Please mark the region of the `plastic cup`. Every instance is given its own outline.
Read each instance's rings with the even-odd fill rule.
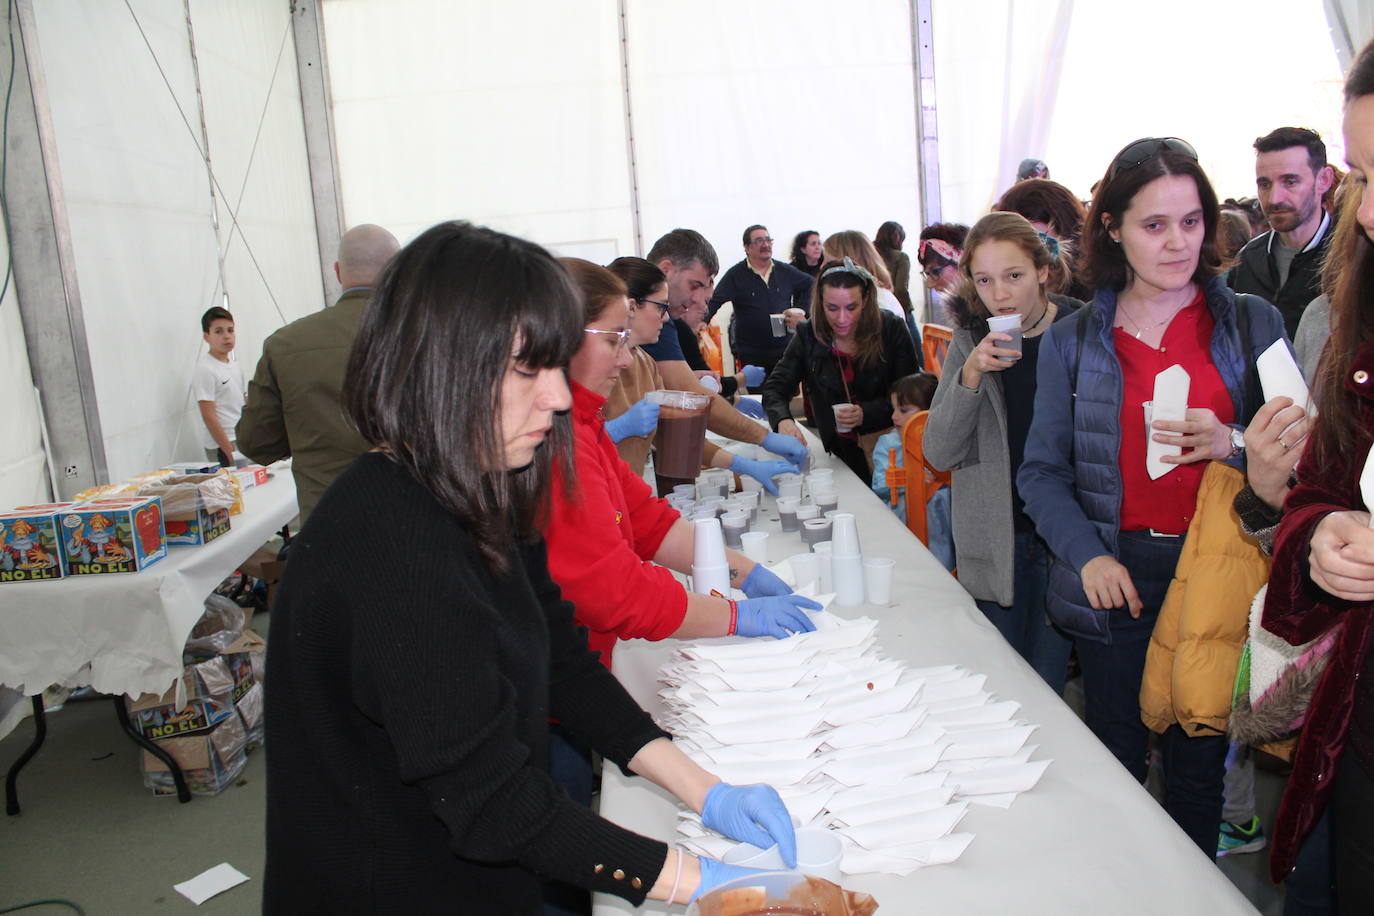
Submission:
[[[726,546],[738,549],[742,547],[741,536],[746,531],[748,523],[748,512],[728,512],[721,516],[720,521],[722,527],[723,541]]]
[[[838,414],[840,408],[845,407],[854,406],[849,404],[836,404],[831,406],[835,413],[835,428],[837,433],[843,433],[851,431],[851,426],[842,425],[839,419]]]
[[[730,574],[728,565],[723,564],[701,565],[693,564],[692,569],[692,583],[694,592],[709,595],[713,593],[726,597],[730,594],[729,578]]]
[[[840,514],[841,510],[835,509],[831,509],[822,513],[822,517],[829,519],[833,522],[835,516]]]
[[[758,531],[750,531],[741,535],[741,549],[745,556],[757,563],[766,563],[767,557],[767,550],[768,532]]]
[[[805,827],[795,830],[797,849],[797,863],[796,872],[838,883],[841,879],[840,864],[843,852],[843,843],[838,835],[824,828]],[[726,852],[722,859],[724,863],[746,867],[767,870],[786,870],[777,845],[764,849],[743,842],[738,846]]]
[[[837,605],[847,607],[856,607],[862,605],[865,600],[864,570],[861,558],[857,555],[845,557],[833,554],[831,561],[833,582]]]
[[[831,551],[833,546],[831,541],[827,540],[813,544],[812,549],[818,560],[818,592],[823,593],[832,592],[834,588],[833,581],[832,556]]]
[[[777,485],[779,498],[795,498],[799,500],[802,494],[802,483],[800,479],[796,479],[778,483]]]
[[[833,554],[836,558],[845,557],[856,557],[860,555],[860,547],[855,518],[853,513],[839,512],[832,519],[832,530]]]
[[[824,515],[830,510],[834,510],[838,503],[838,495],[832,489],[831,491],[813,492],[813,499],[817,507]]]
[[[772,334],[773,337],[778,338],[786,336],[787,329],[783,313],[771,313],[769,316]]]
[[[673,487],[673,493],[678,496],[690,499],[695,500],[697,494],[695,484],[680,484]]]
[[[800,525],[796,513],[800,504],[800,497],[778,497],[777,504],[781,528],[785,533],[799,530]]]
[[[810,546],[830,539],[831,521],[823,518],[806,519],[802,524],[802,533],[803,541]]]
[[[712,517],[701,520],[694,520],[694,565],[704,567],[727,566],[722,529],[718,519]]]
[[[999,348],[1020,351],[1022,350],[1022,318],[1019,314],[989,317],[988,322],[989,331],[1005,333],[1012,337],[1011,341],[995,342]],[[1002,361],[1010,363],[1017,361],[1020,357],[1013,358],[999,357]]]
[[[686,479],[695,479],[701,466],[707,416],[710,397],[702,393],[668,390],[650,390],[646,396],[650,401],[659,405],[659,418],[655,434],[655,471],[659,476]]]
[[[868,603],[886,607],[891,601],[892,577],[896,559],[884,557],[870,557],[863,560],[863,568],[865,587]]]
[[[820,512],[819,508],[811,503],[805,503],[798,506],[797,511],[797,517],[799,521],[804,523],[806,520],[819,518]]]
[[[811,553],[805,553],[792,556],[789,561],[795,575],[796,580],[794,588],[799,589],[807,585],[814,584],[818,576],[818,561],[815,555]]]

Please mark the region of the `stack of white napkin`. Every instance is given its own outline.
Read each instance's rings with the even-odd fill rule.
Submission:
[[[974,836],[954,831],[972,804],[1009,808],[1018,793],[1032,789],[1051,761],[1030,761],[1038,746],[1027,744],[1036,727],[1016,718],[1020,704],[998,699],[984,690],[985,677],[953,665],[914,669],[882,656],[876,646],[877,622],[867,617],[847,621],[822,610],[813,616],[818,630],[784,640],[706,641],[680,648],[659,675],[667,714],[663,723],[690,757],[731,784],[767,783],[776,787],[799,825],[831,828],[845,839],[842,872],[907,874],[920,867],[956,861]],[[719,858],[736,843],[706,829],[694,813],[683,810],[679,820],[680,844],[696,854]]]

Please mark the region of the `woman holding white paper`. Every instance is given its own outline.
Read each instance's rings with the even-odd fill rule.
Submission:
[[[345,410],[372,447],[328,489],[299,534],[273,609],[268,654],[274,672],[265,715],[270,743],[263,913],[538,913],[544,876],[641,902],[647,897],[683,902],[740,870],[684,855],[600,818],[559,791],[548,774],[547,718],[551,713],[617,763],[673,792],[724,833],[765,846],[776,838],[794,862],[793,830],[778,795],[764,786],[728,786],[684,756],[599,663],[548,573],[535,521],[548,497],[550,468],[567,462],[571,435],[562,413],[572,404],[563,370],[583,339],[577,292],[547,251],[527,242],[460,222],[428,229],[392,259],[359,329],[346,372]]]
[[[1208,461],[1243,465],[1243,428],[1260,401],[1252,367],[1255,357],[1285,332],[1278,311],[1261,299],[1235,296],[1219,277],[1217,198],[1190,145],[1176,138],[1147,138],[1129,144],[1115,156],[1100,185],[1083,234],[1083,273],[1097,291],[1090,305],[1047,331],[1038,368],[1036,409],[1017,482],[1028,513],[1054,555],[1050,570],[1048,606],[1052,619],[1075,639],[1084,673],[1087,724],[1131,773],[1144,780],[1148,734],[1138,705],[1142,674],[1153,626],[1174,572]],[[1221,804],[1220,783],[1226,747],[1224,735],[1191,737],[1174,725],[1161,738],[1170,775],[1166,808],[1210,858],[1215,853]],[[1143,405],[1159,397],[1158,413],[1182,418],[1155,421],[1148,438]],[[1148,461],[1153,442],[1173,453]]]

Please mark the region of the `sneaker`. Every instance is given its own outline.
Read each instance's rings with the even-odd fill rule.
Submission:
[[[1261,823],[1257,817],[1253,817],[1250,821],[1243,825],[1222,821],[1220,827],[1216,857],[1222,857],[1229,855],[1255,852],[1265,848],[1266,840]]]

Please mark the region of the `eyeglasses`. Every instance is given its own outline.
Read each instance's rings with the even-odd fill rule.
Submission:
[[[612,346],[617,351],[624,348],[627,344],[630,336],[630,329],[612,330],[604,330],[600,329],[584,328],[584,333],[598,335],[604,335],[616,338]]]
[[[669,302],[643,298],[635,300],[642,305],[652,305],[657,306],[661,316],[666,316],[669,314],[670,304]]]
[[[758,237],[751,239],[750,244],[772,243],[775,240],[771,237]]]
[[[1119,152],[1113,161],[1108,173],[1108,181],[1112,180],[1122,171],[1135,168],[1165,151],[1176,152],[1196,162],[1199,158],[1196,150],[1186,141],[1173,137],[1165,138],[1144,138],[1130,144]]]

